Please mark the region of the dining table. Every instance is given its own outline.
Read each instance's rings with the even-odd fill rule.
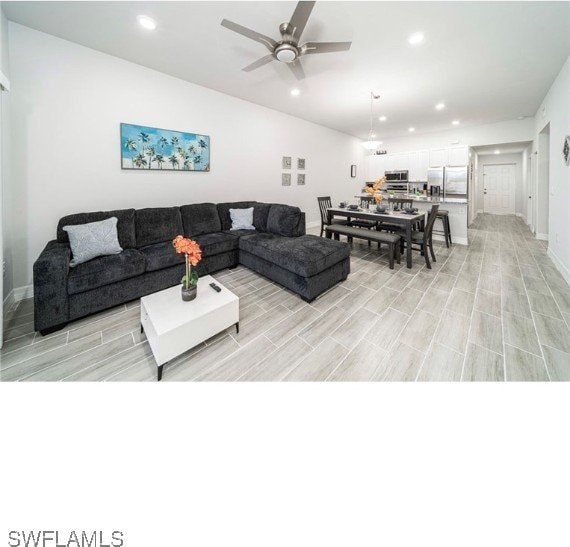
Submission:
[[[344,217],[348,220],[354,219],[371,220],[379,223],[379,227],[383,223],[401,225],[405,232],[406,250],[406,262],[407,268],[412,268],[412,233],[414,225],[425,221],[425,212],[418,212],[411,214],[406,213],[402,211],[387,210],[383,213],[378,212],[374,209],[364,209],[366,208],[351,209],[347,207],[331,207],[327,209],[327,216],[328,224],[331,224],[334,217]]]

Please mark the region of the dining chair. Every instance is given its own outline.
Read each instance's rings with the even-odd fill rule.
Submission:
[[[317,197],[321,219],[321,224],[320,237],[322,237],[325,229],[325,226],[329,225],[327,211],[328,208],[332,207],[332,201],[330,195],[325,197]],[[332,219],[331,224],[344,225],[348,224],[347,220],[341,219]]]
[[[442,224],[442,230],[433,230],[434,233],[440,234],[444,235],[446,246],[449,248],[452,243],[451,236],[451,232],[449,218],[449,214],[448,210],[439,209],[437,217],[437,220],[441,220]]]
[[[348,223],[349,226],[352,226],[367,229],[377,229],[378,225],[378,222],[373,220],[359,219],[351,219]],[[364,209],[368,209],[368,206],[373,203],[373,196],[361,196],[359,202],[359,207]],[[368,239],[368,246],[371,246],[371,241]]]
[[[429,211],[427,220],[424,229],[421,231],[412,231],[412,250],[416,250],[421,252],[425,259],[427,268],[431,270],[431,265],[428,254],[428,249],[434,263],[437,260],[434,252],[432,240],[433,230],[433,226],[438,214],[439,205],[436,204],[432,206],[431,210]],[[400,230],[400,234],[402,237],[401,246],[403,249],[405,237],[405,230]]]

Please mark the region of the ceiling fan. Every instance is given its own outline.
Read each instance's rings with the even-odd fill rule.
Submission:
[[[309,54],[315,54],[344,51],[350,50],[351,42],[306,42],[300,46],[300,40],[316,1],[299,1],[292,16],[290,21],[280,24],[279,29],[281,36],[281,40],[277,41],[260,33],[226,19],[222,20],[221,25],[242,35],[263,44],[271,53],[243,68],[244,72],[250,72],[275,60],[286,63],[297,79],[302,80],[305,76],[299,57]]]

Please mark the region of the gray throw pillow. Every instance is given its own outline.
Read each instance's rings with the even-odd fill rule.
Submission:
[[[80,225],[68,226],[64,226],[63,230],[67,232],[69,238],[72,254],[71,267],[75,266],[101,256],[117,254],[123,251],[118,240],[118,236],[117,225],[118,221],[117,217],[112,217],[101,221]]]
[[[235,209],[229,209],[230,216],[232,223],[231,230],[255,230],[253,223],[253,219],[254,207],[249,208]]]

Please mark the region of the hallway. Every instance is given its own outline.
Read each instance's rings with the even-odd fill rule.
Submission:
[[[487,309],[485,313],[493,312],[501,321],[503,354],[505,358],[507,379],[512,380],[570,380],[570,288],[547,255],[547,242],[536,240],[520,217],[479,214],[469,229],[471,242],[470,252],[482,252],[482,261],[478,287],[478,299],[485,299],[495,303],[494,307]],[[483,320],[480,325],[491,335],[488,324],[485,328]],[[517,364],[513,368],[508,363]]]

